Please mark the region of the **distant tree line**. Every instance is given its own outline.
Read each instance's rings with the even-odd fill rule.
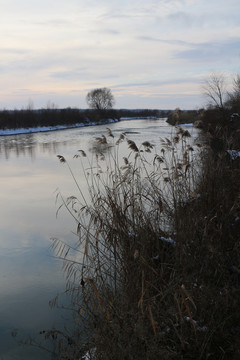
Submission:
[[[0,110],[0,129],[8,129],[27,128],[42,127],[46,126],[50,127],[57,126],[73,126],[76,124],[104,123],[109,119],[113,119],[118,122],[123,117],[145,118],[154,117],[166,117],[171,110],[143,109],[113,109],[115,102],[114,96],[109,88],[98,88],[89,91],[86,97],[86,101],[90,109],[65,108],[59,109],[51,104],[45,109],[34,110],[31,102],[26,109],[18,110]]]
[[[121,117],[137,117],[141,118],[150,117],[163,117],[167,116],[167,111],[144,109],[133,110],[129,109],[120,109],[116,110],[114,109],[102,110],[100,113],[94,109],[87,109],[66,108],[62,109],[50,109],[28,110],[0,110],[0,129],[10,129],[25,128],[49,126],[54,126],[58,125],[67,126],[73,126],[79,123],[87,124],[92,123],[103,123],[110,119],[114,119],[118,122]]]
[[[87,120],[85,114],[79,110],[75,109],[65,108],[67,109],[51,109],[29,110],[16,110],[12,111],[6,110],[0,111],[0,129],[14,129],[21,128],[40,127],[44,126],[67,125],[72,125],[79,122],[86,122]]]

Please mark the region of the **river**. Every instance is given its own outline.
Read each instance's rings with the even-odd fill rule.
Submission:
[[[166,123],[165,119],[139,119],[118,122],[112,124],[41,133],[4,136],[0,136],[0,162],[1,166],[0,199],[1,203],[0,212],[0,359],[9,360],[48,359],[52,357],[40,349],[19,345],[17,339],[26,339],[30,336],[35,338],[40,330],[49,329],[54,325],[61,328],[70,316],[61,309],[50,309],[49,302],[56,294],[64,292],[65,282],[61,268],[61,262],[54,257],[50,249],[51,242],[49,238],[56,237],[64,239],[74,236],[75,225],[72,218],[63,211],[56,216],[57,206],[55,202],[57,191],[61,191],[65,196],[72,195],[74,188],[73,181],[66,166],[58,161],[57,156],[59,154],[67,158],[76,173],[77,179],[81,183],[81,169],[74,164],[73,156],[80,148],[91,154],[92,139],[106,133],[106,126],[118,137],[122,132],[127,132],[128,137],[138,144],[147,140],[154,144],[159,144],[161,137],[170,137],[175,129]],[[187,129],[196,134],[197,130],[193,128]],[[13,337],[11,333],[17,331],[17,338]]]

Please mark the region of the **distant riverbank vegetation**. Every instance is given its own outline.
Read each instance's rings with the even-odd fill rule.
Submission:
[[[111,109],[103,110],[100,112],[94,109],[80,109],[74,108],[54,109],[48,108],[50,109],[43,109],[35,110],[31,109],[15,110],[0,110],[0,129],[4,130],[7,129],[30,128],[42,127],[66,126],[70,127],[79,124],[83,124],[87,125],[93,123],[99,124],[106,123],[109,119],[113,119],[119,121],[121,117],[133,118],[138,117],[144,118],[147,117],[164,117],[167,115],[167,111],[162,111],[150,109],[140,109],[136,110],[120,109],[119,110]]]
[[[65,108],[59,109],[53,104],[49,103],[46,109],[33,110],[33,104],[30,100],[27,109],[17,110],[0,110],[0,129],[3,130],[10,129],[52,127],[62,126],[67,127],[74,127],[79,124],[83,125],[102,124],[112,121],[118,121],[122,118],[155,118],[167,116],[169,110],[139,109],[134,110],[124,109],[113,109],[115,102],[114,96],[109,88],[97,88],[88,92],[86,99],[89,109]]]

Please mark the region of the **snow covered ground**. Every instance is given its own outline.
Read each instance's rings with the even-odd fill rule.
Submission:
[[[226,150],[226,152],[230,155],[232,160],[235,160],[240,157],[240,151],[234,150]]]
[[[191,127],[195,125],[192,123],[187,123],[185,124],[179,124],[180,126]]]
[[[156,117],[154,116],[146,116],[144,117],[121,117],[120,120],[132,120],[143,119],[147,119],[151,120],[152,119],[156,119]]]

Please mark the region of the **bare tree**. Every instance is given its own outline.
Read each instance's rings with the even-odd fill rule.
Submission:
[[[233,87],[234,93],[238,95],[239,97],[240,91],[240,74],[237,74],[234,79],[233,82]]]
[[[114,97],[112,94],[111,90],[107,88],[98,88],[91,91],[87,94],[86,99],[87,103],[91,109],[100,110],[105,110],[112,109],[113,106],[115,102]]]
[[[34,104],[33,100],[29,98],[28,103],[26,109],[30,111],[33,111],[34,109]]]
[[[228,98],[227,103],[228,107],[230,107],[233,112],[239,113],[240,111],[240,75],[238,74],[234,77],[233,82],[233,87],[231,92],[229,93],[228,94]]]
[[[204,81],[203,90],[204,90],[204,94],[208,99],[211,105],[213,105],[220,109],[224,109],[224,100],[226,93],[226,82],[225,78],[223,74],[212,73],[209,78]]]

